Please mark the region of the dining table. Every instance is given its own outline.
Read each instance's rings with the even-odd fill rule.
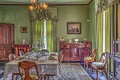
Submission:
[[[53,74],[54,72],[57,77],[59,74],[58,63],[59,65],[58,56],[58,52],[49,52],[49,54],[48,55],[44,54],[41,55],[41,53],[35,52],[29,52],[25,54],[21,56],[20,56],[13,60],[5,64],[4,75],[3,80],[11,80],[12,78],[12,73],[18,73],[19,72],[18,69],[18,62],[25,60],[32,61],[36,63],[37,65],[39,74],[45,74],[45,70],[48,69],[48,72],[50,67],[50,69],[52,72],[49,72],[52,73],[53,71]],[[30,69],[29,73],[32,74],[36,73],[35,72],[35,70],[34,69]],[[52,67],[54,69],[52,70],[51,69]]]

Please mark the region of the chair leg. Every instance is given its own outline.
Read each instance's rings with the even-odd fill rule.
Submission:
[[[96,80],[98,80],[98,68],[96,71]]]
[[[86,60],[86,69],[88,69],[88,62]]]
[[[105,75],[107,80],[108,80],[107,74],[105,70],[104,71]]]
[[[14,75],[12,73],[12,80],[14,79]]]
[[[84,68],[86,63],[84,59],[84,61]]]
[[[93,73],[93,67],[92,69],[92,75]]]

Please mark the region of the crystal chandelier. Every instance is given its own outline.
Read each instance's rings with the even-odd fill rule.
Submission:
[[[38,20],[45,20],[43,19],[48,20],[49,20],[51,16],[51,14],[48,10],[47,7],[48,9],[48,5],[45,3],[44,2],[40,3],[39,4],[39,0],[31,0],[29,1],[33,4],[29,6],[29,10],[35,12],[35,13],[37,16]]]

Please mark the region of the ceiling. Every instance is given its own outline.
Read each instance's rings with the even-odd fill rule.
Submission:
[[[92,0],[39,0],[39,2],[44,2],[48,4],[55,5],[55,4],[66,5],[64,4],[72,5],[81,4],[81,5],[85,4],[89,4]],[[0,0],[0,4],[31,4],[30,1],[31,0]]]

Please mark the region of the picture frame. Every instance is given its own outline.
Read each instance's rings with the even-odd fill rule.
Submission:
[[[67,34],[81,34],[81,23],[79,22],[67,22]]]
[[[27,27],[20,27],[20,32],[23,33],[27,33]]]

